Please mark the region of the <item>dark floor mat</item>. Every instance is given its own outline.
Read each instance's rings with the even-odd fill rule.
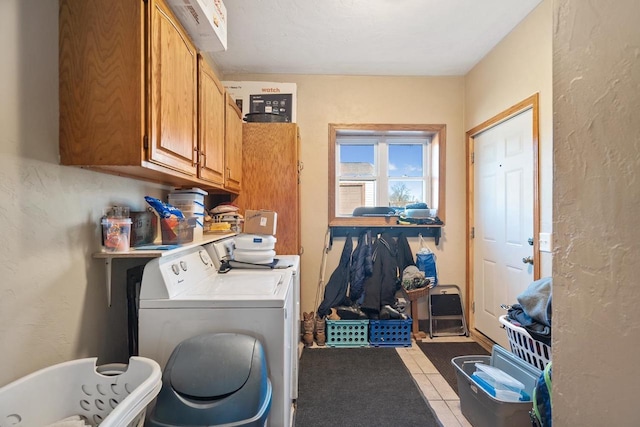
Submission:
[[[334,427],[338,426],[363,427],[379,426],[428,427],[439,425],[433,413],[424,400],[420,391],[394,348],[327,348],[323,349],[304,349],[300,360],[299,379],[299,393],[294,427]]]
[[[474,342],[418,342],[418,346],[429,359],[452,388],[458,394],[456,373],[451,361],[454,357],[470,355],[490,355],[482,346]]]

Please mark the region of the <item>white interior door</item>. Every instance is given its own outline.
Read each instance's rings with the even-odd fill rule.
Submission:
[[[509,348],[507,337],[497,318],[506,312],[500,305],[517,303],[516,297],[533,281],[533,263],[525,263],[523,259],[533,259],[534,248],[530,240],[534,238],[533,157],[533,114],[531,108],[482,132],[474,138],[474,224],[475,229],[473,267],[474,298],[475,306],[474,319],[475,328],[505,348]]]

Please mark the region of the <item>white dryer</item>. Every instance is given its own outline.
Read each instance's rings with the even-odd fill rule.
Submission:
[[[204,333],[227,332],[241,333],[258,338],[264,346],[270,378],[273,387],[272,404],[268,421],[269,426],[291,426],[293,421],[292,395],[292,343],[294,342],[292,320],[294,316],[293,273],[285,269],[275,273],[263,274],[219,274],[205,247],[196,247],[171,255],[154,259],[145,266],[141,284],[139,314],[139,355],[155,359],[163,368],[176,345],[188,338]]]
[[[277,254],[274,259],[278,261],[273,268],[233,268],[224,274],[232,275],[259,274],[280,274],[284,270],[290,271],[293,276],[293,289],[294,311],[291,321],[292,331],[292,341],[291,346],[292,354],[291,358],[292,362],[291,383],[291,399],[296,400],[298,396],[298,381],[299,355],[298,344],[300,341],[300,328],[301,324],[300,307],[300,255],[285,255]],[[217,269],[220,269],[223,262],[231,259],[235,244],[236,236],[230,236],[211,243],[204,246],[209,254]]]

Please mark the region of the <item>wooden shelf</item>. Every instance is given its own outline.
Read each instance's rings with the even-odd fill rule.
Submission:
[[[352,236],[357,236],[364,231],[371,231],[371,234],[388,233],[395,237],[401,233],[406,237],[417,237],[420,235],[424,238],[432,237],[438,246],[441,235],[443,225],[388,225],[380,226],[358,225],[330,225],[330,238],[329,245],[332,246],[334,237],[346,237],[348,234]]]

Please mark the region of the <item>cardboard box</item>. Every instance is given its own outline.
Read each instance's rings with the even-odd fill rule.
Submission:
[[[289,118],[289,122],[296,123],[297,93],[297,85],[293,83],[265,82],[257,81],[222,81],[223,86],[234,100],[242,112],[243,116],[250,113],[269,113],[285,115]]]
[[[222,51],[227,49],[227,23],[226,8],[222,0],[168,0],[168,4],[194,43],[198,50],[205,52],[213,52]]]
[[[244,220],[243,233],[249,234],[276,235],[277,219],[277,213],[273,211],[263,210],[246,210],[245,213]]]

